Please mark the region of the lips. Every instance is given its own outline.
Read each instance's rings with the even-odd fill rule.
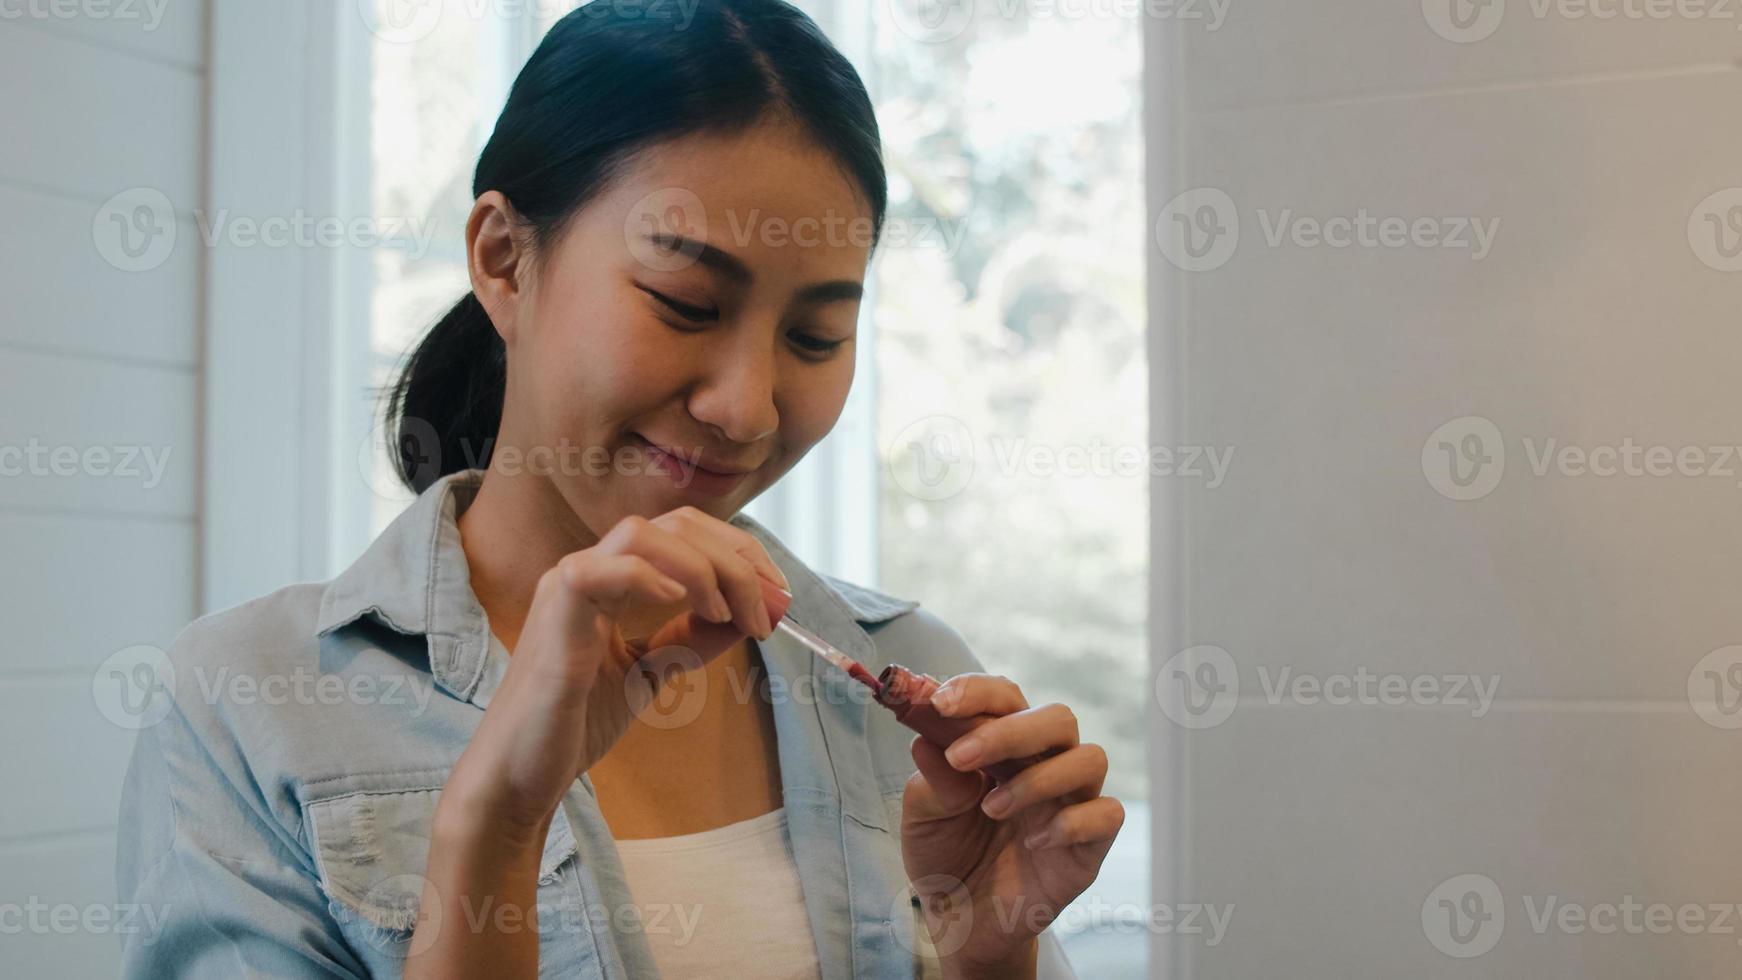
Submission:
[[[758,467],[753,465],[731,465],[720,462],[709,456],[692,454],[660,445],[635,432],[634,437],[644,448],[652,450],[670,458],[683,466],[692,468],[699,472],[726,478],[741,477],[754,471]]]

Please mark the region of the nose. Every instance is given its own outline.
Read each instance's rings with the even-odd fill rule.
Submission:
[[[749,345],[739,344],[723,355],[692,392],[688,408],[693,417],[715,429],[723,438],[737,444],[753,444],[774,434],[778,427],[779,418],[774,398],[775,368],[772,352],[766,349],[751,351]]]

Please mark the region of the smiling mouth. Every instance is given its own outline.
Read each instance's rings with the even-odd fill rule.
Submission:
[[[702,465],[698,461],[699,455],[686,456],[681,450],[669,449],[654,443],[638,433],[632,434],[641,447],[668,457],[682,466],[701,473],[728,479],[742,477],[754,472],[758,467],[753,466],[728,469],[718,469]]]

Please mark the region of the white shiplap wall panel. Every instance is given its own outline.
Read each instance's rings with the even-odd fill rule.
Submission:
[[[98,677],[95,683],[111,685],[107,690],[95,689],[91,671],[69,676],[11,677],[0,681],[0,744],[15,748],[0,754],[0,777],[8,786],[32,787],[34,791],[8,793],[0,798],[0,839],[44,838],[63,833],[91,833],[114,828],[122,780],[134,737],[124,710],[114,712],[123,724],[112,723],[99,708],[99,698],[109,698],[106,704],[121,705],[118,687],[126,678]]]
[[[0,350],[0,390],[7,392],[8,411],[0,417],[0,446],[21,447],[26,452],[0,461],[26,474],[0,481],[0,508],[186,518],[195,515],[195,479],[198,471],[195,415],[197,376],[190,370],[149,367],[69,356]],[[61,465],[55,464],[55,450],[70,450]],[[33,465],[28,452],[33,445],[41,449]],[[99,455],[85,456],[95,450],[106,450],[107,463]]]
[[[52,839],[36,839],[15,843],[0,842],[0,902],[23,906],[32,901],[49,907],[68,906],[81,915],[86,909],[115,905],[113,880],[114,842],[110,834],[71,834]],[[114,925],[97,932],[36,929],[5,936],[4,963],[7,977],[30,978],[109,978],[119,974],[120,940]]]
[[[8,627],[0,644],[0,662],[13,672],[88,671],[114,652],[140,643],[164,647],[189,620],[195,605],[195,545],[192,521],[181,519],[145,519],[87,514],[37,514],[0,511],[0,541],[5,541],[7,561],[0,563],[0,593],[7,607],[29,612],[8,617]]]
[[[1186,94],[1197,111],[1356,97],[1386,97],[1458,87],[1541,84],[1579,76],[1685,70],[1692,66],[1720,64],[1742,57],[1742,7],[1731,0],[1688,0],[1720,13],[1709,17],[1602,17],[1561,10],[1664,8],[1668,0],[1336,0],[1306,4],[1289,0],[1215,0],[1227,13],[1214,31],[1207,2],[1198,5],[1206,19],[1180,19]],[[1464,9],[1458,20],[1440,18],[1452,6]],[[1437,33],[1426,10],[1447,33]]]
[[[121,780],[134,734],[106,718],[98,705],[99,666],[111,653],[136,644],[163,646],[198,612],[200,386],[204,357],[202,277],[207,258],[193,219],[204,189],[206,3],[157,1],[131,7],[150,21],[128,20],[128,4],[10,4],[0,26],[0,131],[0,262],[0,284],[13,299],[0,321],[0,452],[31,447],[151,447],[169,460],[157,486],[140,477],[32,473],[16,453],[0,458],[10,475],[0,475],[0,613],[9,628],[0,649],[0,782],[12,789],[0,797],[0,904],[65,904],[83,916],[115,905],[114,834]],[[113,976],[121,948],[112,928],[80,929],[28,929],[5,937],[2,972],[9,976]],[[164,194],[177,217],[177,246],[146,271],[123,271],[108,256],[96,230],[100,207],[118,193],[141,187]],[[62,9],[83,13],[77,20],[60,19]]]
[[[204,3],[175,0],[85,0],[79,4],[59,0],[21,0],[8,7],[7,19],[16,24],[129,54],[198,73],[203,63]]]
[[[202,79],[200,74],[0,20],[0,78],[6,79],[8,131],[29,136],[0,140],[0,183],[15,182],[97,203],[132,188],[153,188],[167,196],[177,213],[191,215],[199,204],[202,101]]]
[[[8,345],[183,366],[196,364],[199,273],[202,250],[194,221],[180,218],[174,246],[154,269],[125,271],[103,257],[93,225],[99,205],[0,184],[0,213],[7,217],[0,225],[0,266],[31,288],[15,292],[7,316],[0,320],[0,348]]]
[[[1212,33],[1179,22],[1149,24],[1151,230],[1174,194],[1197,187],[1225,191],[1238,209],[1239,248],[1213,271],[1182,272],[1152,244],[1153,430],[1170,445],[1234,446],[1239,456],[1222,486],[1160,485],[1155,500],[1156,666],[1190,645],[1218,644],[1233,658],[1241,696],[1225,722],[1197,731],[1158,717],[1153,728],[1155,901],[1233,903],[1240,914],[1220,946],[1177,935],[1152,936],[1157,977],[1712,976],[1735,961],[1734,936],[1538,934],[1523,901],[1709,903],[1742,866],[1723,819],[1742,797],[1732,733],[1701,721],[1688,697],[1690,672],[1706,652],[1742,640],[1735,602],[1742,517],[1735,480],[1537,477],[1521,442],[1722,446],[1738,441],[1741,278],[1705,265],[1688,240],[1695,206],[1715,190],[1742,186],[1742,135],[1729,123],[1742,88],[1736,22],[1538,19],[1531,0],[1459,2],[1466,12],[1505,8],[1492,37],[1460,46],[1427,29],[1422,4],[1258,2]],[[1480,262],[1448,250],[1271,245],[1264,219],[1369,216],[1500,219],[1494,251]],[[1499,678],[1499,705],[1478,718],[1469,705],[1301,704],[1268,684],[1355,676]],[[1467,414],[1492,418],[1505,437],[1505,475],[1490,496],[1466,502],[1440,497],[1423,471],[1422,447],[1438,424]],[[1491,875],[1505,896],[1505,933],[1494,950],[1463,960],[1439,952],[1424,931],[1423,908],[1438,883],[1465,873]]]

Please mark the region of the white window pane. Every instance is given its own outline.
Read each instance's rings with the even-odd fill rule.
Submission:
[[[991,671],[1017,677],[1031,703],[1065,702],[1078,714],[1083,739],[1105,745],[1111,762],[1106,791],[1126,802],[1129,818],[1098,880],[1055,927],[1081,976],[1141,975],[1148,932],[1130,919],[1147,909],[1149,860],[1144,737],[1149,691],[1145,636],[1148,520],[1147,390],[1140,31],[1123,18],[998,16],[999,9],[982,4],[959,36],[921,44],[877,4],[870,61],[891,186],[890,222],[877,264],[878,444],[884,455],[879,522],[880,584],[898,594],[918,597],[967,637]]]

